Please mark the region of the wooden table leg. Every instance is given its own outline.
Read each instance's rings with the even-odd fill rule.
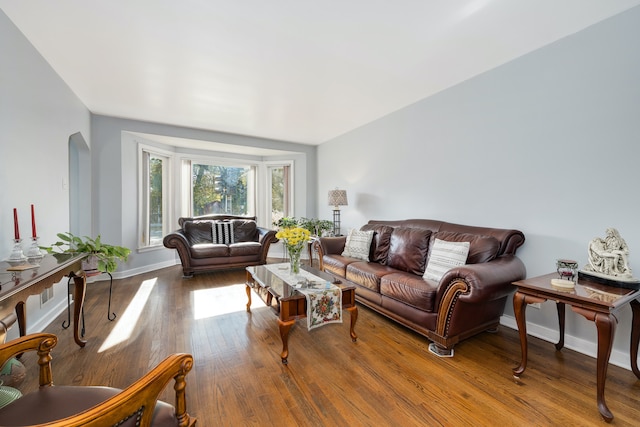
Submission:
[[[521,346],[521,350],[522,356],[520,366],[513,369],[513,374],[515,378],[519,378],[526,368],[528,355],[528,348],[526,326],[526,318],[525,313],[527,304],[532,303],[544,302],[547,299],[527,295],[517,291],[514,295],[513,300],[514,308],[514,312],[518,328]]]
[[[564,344],[565,328],[565,304],[557,301],[556,306],[558,315],[559,323],[559,339],[558,343],[556,343],[555,347],[558,352],[563,348]]]
[[[600,413],[606,422],[611,422],[613,419],[613,415],[607,406],[605,400],[605,387],[608,364],[612,348],[613,340],[617,323],[617,319],[611,314],[598,313],[578,307],[572,307],[573,311],[582,315],[589,320],[594,321],[596,325],[598,337],[597,360],[597,405]]]
[[[513,369],[513,375],[517,378],[525,371],[527,362],[528,352],[528,348],[526,328],[525,309],[526,311],[525,295],[518,292],[516,292],[513,297],[514,311],[518,328],[521,346],[521,362],[519,366]]]
[[[26,311],[25,304],[22,300],[16,304],[15,309],[16,314],[18,323],[19,330],[19,334],[21,337],[26,335]]]
[[[251,296],[251,288],[248,282],[246,284],[246,292],[248,301],[246,305],[246,311],[249,312],[252,310],[250,309],[252,301]]]
[[[347,312],[348,310],[350,314],[350,335],[353,343],[357,341],[357,336],[355,332],[355,325],[357,321],[358,315],[358,311],[356,306],[352,307],[347,308]]]
[[[640,371],[638,368],[638,348],[640,341],[640,303],[638,300],[634,300],[630,303],[632,310],[632,327],[631,334],[630,355],[630,359],[632,370],[636,376],[636,377],[640,379]]]
[[[295,320],[283,321],[278,318],[278,322],[281,339],[283,344],[283,348],[281,354],[281,360],[283,364],[288,364],[288,335],[291,328],[295,322]]]
[[[86,290],[86,276],[83,274],[77,275],[72,272],[69,276],[73,278],[74,284],[74,339],[77,345],[83,348],[86,344],[86,341],[81,338],[79,330],[80,328],[80,319],[82,311]]]

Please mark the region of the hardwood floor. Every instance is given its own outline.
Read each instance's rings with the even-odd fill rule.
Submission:
[[[604,425],[596,407],[595,360],[567,349],[557,353],[552,344],[530,337],[528,369],[519,382],[512,377],[511,369],[519,364],[520,352],[518,332],[502,326],[496,334],[485,333],[457,345],[454,358],[438,358],[428,352],[426,339],[359,305],[358,342],[350,342],[348,313],[342,325],[328,325],[309,332],[303,322],[296,324],[289,335],[289,365],[280,364],[281,342],[274,313],[255,298],[252,313],[246,313],[245,270],[218,272],[183,280],[178,266],[115,281],[112,308],[118,315],[113,322],[107,320],[108,281],[89,284],[85,306],[87,347],[81,349],[74,344],[71,330],[60,327],[67,314],[59,316],[45,331],[57,334],[60,342],[52,353],[55,384],[105,384],[124,388],[172,352],[189,352],[195,357],[195,366],[187,378],[188,412],[199,419],[198,426],[443,426]],[[610,365],[605,398],[615,417],[612,426],[638,425],[640,418],[640,383],[630,371]],[[34,374],[21,386],[23,392],[38,386]],[[34,372],[35,354],[24,355],[23,362]],[[172,403],[172,386],[168,386],[162,398]]]

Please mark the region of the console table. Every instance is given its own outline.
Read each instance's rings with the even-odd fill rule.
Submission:
[[[525,311],[527,304],[543,302],[547,300],[555,301],[559,320],[559,341],[555,346],[558,351],[564,347],[565,313],[565,305],[569,305],[573,311],[583,316],[588,320],[595,322],[598,337],[597,350],[597,405],[600,413],[605,421],[609,422],[614,418],[606,404],[604,395],[607,370],[617,323],[616,313],[626,304],[630,304],[633,314],[630,351],[630,360],[633,373],[640,379],[640,372],[637,361],[640,338],[640,291],[636,290],[609,286],[581,279],[577,281],[574,289],[555,288],[551,284],[551,279],[558,279],[558,273],[554,273],[522,280],[513,283],[517,288],[513,301],[515,314],[520,336],[522,355],[520,366],[512,370],[517,379],[524,373],[527,363],[527,341]]]
[[[79,334],[79,321],[86,289],[86,279],[81,269],[81,262],[85,255],[58,254],[54,255],[49,254],[44,256],[39,265],[20,271],[10,271],[11,265],[4,261],[0,263],[0,321],[12,318],[15,310],[19,328],[20,336],[26,335],[26,301],[29,296],[41,294],[45,289],[49,288],[60,281],[66,276],[73,278],[74,284],[74,339],[77,345],[84,347],[86,343]]]

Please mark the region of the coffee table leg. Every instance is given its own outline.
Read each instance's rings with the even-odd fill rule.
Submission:
[[[252,301],[251,300],[251,288],[249,284],[247,282],[246,287],[246,292],[248,300],[247,304],[246,305],[246,311],[248,312],[252,311],[250,309]]]
[[[295,320],[291,320],[285,322],[279,319],[278,318],[278,322],[281,339],[283,344],[283,348],[281,354],[281,359],[283,364],[288,364],[288,338],[289,332],[291,328],[295,322]]]
[[[357,336],[355,332],[355,325],[357,321],[358,316],[358,312],[357,307],[353,307],[347,308],[350,314],[350,335],[353,342],[357,342]]]

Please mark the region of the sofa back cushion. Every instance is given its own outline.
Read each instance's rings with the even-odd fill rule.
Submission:
[[[447,231],[440,231],[432,235],[431,240],[432,240],[431,245],[434,243],[435,239],[451,242],[469,242],[469,252],[467,257],[466,264],[471,264],[482,263],[490,261],[496,257],[500,248],[500,243],[496,238],[491,236],[467,233],[462,233]]]
[[[235,242],[257,242],[259,238],[259,234],[256,222],[257,221],[251,220],[233,219],[234,238]]]
[[[367,224],[361,227],[361,231],[366,231],[373,230],[374,232],[369,255],[369,261],[379,263],[386,266],[389,252],[391,236],[393,231],[393,227],[375,224]]]
[[[427,254],[431,235],[431,231],[426,229],[407,227],[395,227],[391,234],[389,252],[387,260],[387,265],[399,270],[422,276],[425,270]]]
[[[197,244],[208,243],[212,243],[212,227],[211,225],[212,221],[206,220],[196,220],[194,221],[185,221],[182,225],[183,231],[189,242],[191,246]]]

